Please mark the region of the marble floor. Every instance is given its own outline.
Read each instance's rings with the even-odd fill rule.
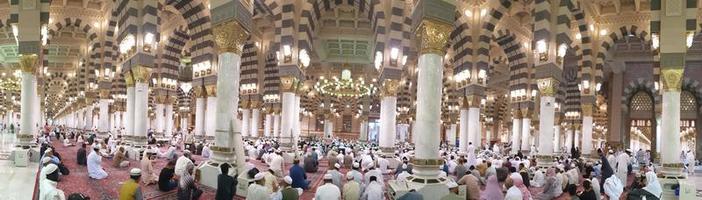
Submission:
[[[32,199],[33,192],[35,188],[36,176],[38,168],[38,163],[31,163],[26,167],[15,167],[13,161],[7,159],[14,148],[15,134],[4,133],[4,132],[0,134],[0,176],[2,180],[0,183],[0,199],[5,200],[28,200]]]

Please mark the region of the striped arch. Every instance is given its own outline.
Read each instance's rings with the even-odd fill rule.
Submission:
[[[622,108],[628,111],[628,107],[632,97],[639,91],[643,91],[647,92],[652,95],[654,101],[654,105],[661,105],[662,101],[660,95],[658,95],[653,81],[644,79],[645,78],[639,78],[639,79],[631,81],[627,84],[623,91],[621,102]]]
[[[187,27],[189,31],[189,38],[193,43],[190,49],[192,56],[191,61],[195,64],[208,61],[213,61],[215,57],[214,54],[214,38],[212,34],[210,13],[209,10],[202,0],[191,0],[187,1],[177,0],[165,0],[165,6],[172,6],[181,13],[182,17],[187,21]]]
[[[194,97],[194,89],[190,89],[187,93],[182,90],[182,88],[178,87],[176,93],[177,91],[177,98],[175,106],[174,111],[178,110],[182,107],[189,108],[191,108],[191,103]]]
[[[575,20],[577,21],[578,25],[578,29],[580,36],[580,42],[577,48],[575,48],[576,52],[576,56],[578,59],[578,65],[580,69],[578,73],[578,78],[583,79],[592,80],[593,59],[592,54],[592,38],[588,29],[588,24],[585,18],[585,13],[582,9],[579,8],[571,10],[571,11]]]
[[[509,10],[512,5],[512,0],[498,0],[493,1],[489,1],[488,6],[490,9],[487,21],[483,22],[482,26],[480,30],[479,38],[477,38],[478,45],[478,49],[475,49],[477,56],[478,60],[475,67],[478,71],[482,69],[488,71],[489,65],[489,50],[491,39],[496,38],[493,35],[496,25]],[[512,55],[507,54],[509,58]],[[524,56],[526,62],[526,53]],[[502,44],[499,46],[503,46]]]
[[[690,79],[691,78],[684,78],[682,84],[682,91],[688,91],[692,93],[695,97],[697,101],[697,105],[698,107],[702,106],[702,86],[701,86],[699,81]]]
[[[450,47],[453,51],[453,62],[454,60],[453,76],[465,70],[472,70],[473,63],[472,63],[470,58],[473,53],[472,45],[473,39],[470,33],[468,21],[469,19],[468,17],[460,13],[455,16],[459,16],[454,22],[454,29],[450,35]]]
[[[258,59],[259,48],[255,47],[255,41],[250,38],[249,40],[244,43],[241,59],[241,78],[240,85],[251,84],[256,84],[256,89],[252,91],[246,92],[242,98],[246,98],[252,101],[256,101],[260,100],[261,89],[261,85],[258,85],[259,81],[258,74],[259,74]]]
[[[564,99],[564,103],[561,109],[561,113],[564,113],[568,111],[581,111],[581,95],[578,86],[577,77],[579,69],[569,68],[565,69],[563,74],[565,83],[562,83],[565,98]]]
[[[102,62],[99,58],[102,57],[101,51],[102,46],[98,39],[98,34],[93,28],[92,24],[85,22],[79,18],[69,18],[71,17],[62,19],[55,22],[57,23],[49,24],[49,28],[48,32],[50,36],[50,38],[58,35],[61,30],[66,27],[72,26],[81,30],[86,34],[86,39],[88,39],[89,54],[84,59],[84,66],[79,66],[79,72],[77,77],[83,81],[82,87],[85,87],[85,81],[90,82],[94,82],[96,78],[94,73],[92,73],[94,69],[99,69]]]
[[[597,54],[595,65],[595,69],[598,74],[595,74],[597,82],[601,82],[602,72],[606,58],[611,56],[613,52],[609,51],[614,47],[614,43],[619,40],[624,38],[627,36],[632,35],[639,38],[643,40],[645,44],[650,44],[651,40],[651,35],[647,32],[645,27],[639,27],[635,25],[630,26],[626,25],[624,26],[620,26],[618,30],[614,30],[607,36],[602,37],[602,41],[600,45],[600,49]]]
[[[190,37],[187,33],[187,27],[180,27],[173,30],[169,35],[168,40],[164,42],[164,46],[162,52],[159,56],[160,56],[160,61],[159,68],[160,77],[172,79],[177,80],[178,78],[180,66],[180,61],[186,47],[186,43],[188,42]]]
[[[510,91],[517,89],[524,89],[528,90],[530,86],[529,79],[531,79],[533,75],[529,71],[529,67],[527,54],[528,50],[519,43],[515,35],[508,30],[501,30],[497,32],[495,40],[499,46],[503,49],[506,56],[507,56],[509,71],[510,75],[509,86]]]
[[[87,39],[92,42],[96,40],[98,37],[98,35],[93,28],[92,24],[86,23],[84,23],[82,19],[78,18],[73,18],[67,17],[69,18],[64,18],[63,21],[59,20],[55,23],[51,24],[50,23],[48,28],[49,28],[48,32],[51,37],[57,36],[58,32],[62,29],[69,26],[73,26],[82,30],[87,34]]]

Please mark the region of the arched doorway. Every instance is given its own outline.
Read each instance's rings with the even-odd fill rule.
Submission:
[[[630,125],[629,132],[626,136],[627,140],[625,141],[629,148],[636,152],[640,149],[647,150],[651,150],[651,152],[656,152],[656,146],[651,144],[656,144],[655,131],[656,133],[655,126],[656,127],[654,103],[652,94],[645,91],[637,91],[632,97],[629,103],[629,121]]]
[[[698,106],[696,97],[694,96],[692,92],[685,90],[681,91],[680,104],[680,111],[681,115],[680,128],[680,140],[682,147],[680,148],[684,151],[691,150],[695,149],[696,136],[697,132],[696,127],[697,116]]]

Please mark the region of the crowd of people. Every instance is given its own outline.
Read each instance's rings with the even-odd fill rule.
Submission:
[[[627,150],[598,150],[597,159],[583,158],[577,149],[554,158],[553,163],[537,163],[536,157],[523,155],[522,151],[510,155],[510,145],[493,144],[491,148],[469,145],[464,153],[454,146],[443,144],[439,152],[444,162],[438,169],[439,177],[446,181],[447,194],[443,197],[424,197],[415,188],[409,188],[395,198],[402,200],[435,199],[503,200],[532,199],[548,200],[566,196],[570,199],[592,200],[625,198],[654,200],[661,198],[662,190],[657,178],[655,166],[650,163],[650,152],[641,150],[634,152]],[[414,156],[414,146],[409,143],[396,143],[394,154],[383,153],[376,143],[344,140],[307,138],[286,149],[273,139],[262,138],[244,140],[245,158],[243,175],[252,183],[239,183],[228,163],[219,165],[221,174],[217,178],[216,199],[234,199],[237,184],[246,184],[246,199],[259,200],[279,200],[300,199],[304,192],[313,193],[314,199],[377,200],[387,199],[388,182],[410,183],[415,172],[410,161]],[[197,142],[191,134],[177,134],[164,144],[150,144],[137,154],[130,153],[119,135],[112,135],[100,140],[93,134],[55,128],[46,129],[47,134],[37,139],[42,146],[40,178],[40,199],[65,199],[65,194],[56,187],[62,177],[70,174],[70,170],[62,163],[61,156],[53,147],[52,139],[68,148],[77,148],[76,160],[79,167],[85,167],[91,179],[103,179],[111,177],[103,167],[104,159],[111,160],[111,167],[128,172],[129,176],[119,188],[120,199],[143,199],[145,186],[165,192],[176,190],[177,199],[198,199],[203,193],[195,177],[197,163],[192,153],[206,158],[212,154],[206,141]],[[167,163],[163,169],[155,169],[152,163],[161,159]],[[314,187],[311,176],[322,178],[322,184]],[[692,158],[691,152],[682,152],[681,159]],[[695,160],[683,161],[690,167],[694,169]],[[633,184],[628,184],[629,178],[633,176]],[[533,147],[529,154],[537,152]],[[68,195],[76,198],[85,196]],[[391,166],[391,160],[398,164]]]

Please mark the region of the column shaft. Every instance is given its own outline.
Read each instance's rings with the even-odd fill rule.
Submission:
[[[281,118],[279,114],[275,114],[273,118],[273,128],[272,133],[273,137],[280,137],[280,118]]]
[[[165,119],[164,116],[164,109],[165,105],[163,104],[156,104],[154,114],[155,112],[155,119],[154,132],[159,134],[163,134],[164,132]]]
[[[32,80],[34,77],[33,72],[28,72],[24,71],[22,72],[20,110],[21,113],[20,130],[18,135],[16,135],[20,146],[29,146],[32,142],[33,134],[32,130],[33,125],[32,122],[33,108],[34,110],[33,103],[34,98],[32,96],[36,89],[37,88],[33,87]]]
[[[295,109],[294,108],[295,94],[291,92],[282,92],[282,107],[281,118],[280,125],[281,123],[280,138],[281,146],[288,148],[285,150],[291,150],[292,146],[291,147],[292,143],[294,120]]]
[[[258,130],[259,129],[260,111],[258,108],[253,108],[255,109],[252,109],[250,125],[250,131],[251,137],[257,138],[259,137]]]
[[[522,125],[521,124],[522,120],[518,118],[514,118],[512,122],[512,135],[511,139],[512,141],[511,152],[512,154],[516,154],[519,150],[521,146],[520,140],[522,139],[520,137]]]
[[[396,103],[397,97],[393,96],[386,96],[382,97],[380,114],[380,131],[379,144],[380,148],[383,153],[390,154],[394,154],[394,147],[396,132]]]
[[[531,134],[530,136],[531,128],[531,119],[529,118],[523,118],[522,121],[522,125],[521,132],[522,130],[521,139],[521,151],[529,151],[530,149],[530,142]]]
[[[555,97],[551,96],[541,96],[540,99],[539,125],[539,138],[540,142],[538,147],[539,155],[547,155],[545,156],[553,155],[554,149],[557,143],[552,143],[554,138],[555,106]]]
[[[416,132],[415,174],[420,177],[432,178],[433,179],[437,177],[439,173],[437,166],[440,162],[439,152],[440,138],[436,133],[440,132],[441,106],[441,101],[442,91],[436,88],[442,88],[443,66],[442,56],[434,53],[429,53],[420,55],[418,65],[419,71],[417,85]]]
[[[593,149],[593,140],[592,136],[593,130],[593,117],[591,116],[584,115],[583,117],[582,134],[582,145],[580,149],[581,149],[582,155],[590,155]]]
[[[265,117],[264,123],[264,127],[263,134],[264,132],[264,137],[270,137],[271,135],[272,116],[271,114],[270,114],[266,114]]]
[[[135,112],[135,88],[132,84],[131,88],[129,85],[127,88],[126,112],[126,116],[124,116],[125,126],[125,134],[130,137],[136,135],[134,134]]]
[[[466,152],[467,150],[469,138],[468,136],[469,130],[469,112],[467,108],[462,108],[459,113],[460,117],[459,122],[459,151],[462,152]]]
[[[250,110],[248,109],[242,109],[242,131],[241,129],[242,136],[246,137],[250,137],[251,135],[250,133],[249,135],[250,128],[248,128],[250,123]]]
[[[136,146],[142,146],[146,145],[147,139],[147,130],[148,110],[148,91],[149,93],[148,83],[142,82],[135,83],[134,91],[135,95],[134,100],[134,112],[134,142]]]
[[[172,136],[174,123],[173,122],[173,105],[169,103],[170,104],[165,105],[165,117],[164,115],[165,121],[165,128],[164,132],[165,136],[169,138]]]
[[[205,109],[205,98],[201,96],[200,96],[196,99],[195,120],[195,124],[193,132],[195,136],[204,136],[205,132],[204,131]]]
[[[480,120],[480,108],[476,107],[470,107],[468,110],[468,142],[473,144],[474,147],[478,147],[480,146],[481,136],[480,138],[481,133]],[[474,149],[479,150],[479,147]]]
[[[208,139],[213,139],[215,135],[216,126],[217,100],[218,96],[208,96],[207,99],[207,107],[205,115],[205,127],[206,135]]]

